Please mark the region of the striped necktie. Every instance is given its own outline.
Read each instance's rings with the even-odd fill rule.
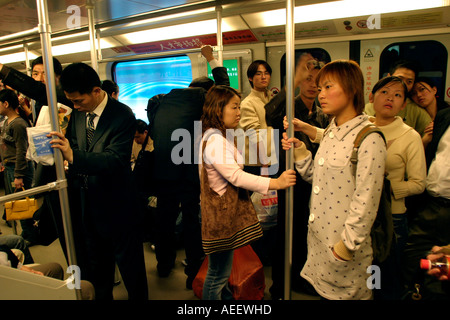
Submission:
[[[89,113],[88,116],[88,122],[86,130],[86,136],[87,140],[86,151],[88,150],[93,138],[95,131],[94,123],[94,119],[96,116],[96,114],[94,113]],[[83,187],[84,189],[88,189],[88,175],[82,175],[83,181]]]
[[[86,131],[87,143],[87,147],[88,149],[92,141],[93,136],[94,136],[95,129],[94,124],[94,119],[96,116],[96,114],[94,113],[89,113],[88,116],[88,125]]]

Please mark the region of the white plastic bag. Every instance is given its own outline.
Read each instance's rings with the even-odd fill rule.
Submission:
[[[29,146],[27,152],[27,159],[32,160],[43,165],[50,166],[54,164],[53,148],[51,147],[49,141],[52,139],[45,136],[51,131],[50,110],[48,106],[42,106],[35,127],[28,127],[27,130]],[[65,135],[72,109],[58,102],[58,119],[61,132]]]
[[[251,200],[253,204],[259,220],[263,229],[267,229],[272,227],[277,224],[278,205],[278,195],[276,190],[269,190],[268,194],[263,194],[256,192],[252,193]]]
[[[46,124],[48,125],[44,125],[33,127],[27,127],[28,142],[29,144],[27,152],[27,158],[41,164],[49,166],[54,164],[53,149],[50,144],[50,140],[53,139],[47,137],[51,130],[51,124]]]

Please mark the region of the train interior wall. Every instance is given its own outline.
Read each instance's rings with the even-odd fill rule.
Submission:
[[[282,71],[284,61],[283,57],[286,53],[284,44],[258,43],[254,44],[249,44],[225,46],[223,53],[223,59],[239,58],[240,90],[244,98],[250,93],[251,88],[247,78],[246,71],[251,62],[259,59],[267,61],[272,68],[272,75],[270,85],[271,92],[275,93],[282,89],[284,82]],[[446,48],[450,48],[450,39],[447,35],[443,35],[391,38],[386,38],[362,40],[359,41],[359,51],[357,55],[358,61],[365,77],[366,85],[365,95],[367,103],[370,91],[369,87],[373,86],[379,78],[380,64],[380,57],[384,49],[390,45],[396,43],[423,41],[436,41],[442,44]],[[350,41],[331,41],[333,42],[296,44],[295,49],[303,50],[322,49],[327,52],[332,60],[341,59],[355,59],[351,54]],[[192,77],[195,78],[207,74],[207,63],[200,53],[190,53],[186,55],[190,58],[192,66]],[[101,79],[113,79],[112,69],[114,62],[99,62],[98,71]],[[450,101],[450,67],[447,63],[445,74],[442,96],[448,101]],[[177,54],[168,52],[167,56]],[[419,57],[419,59],[426,59],[426,57]],[[130,61],[134,58],[130,56]]]

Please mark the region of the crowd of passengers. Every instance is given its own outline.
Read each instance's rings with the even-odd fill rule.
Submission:
[[[215,59],[210,46],[200,50],[211,67],[214,80],[206,77],[195,78],[188,88],[179,88],[149,98],[147,109],[148,119],[136,119],[130,108],[120,102],[119,87],[111,80],[101,81],[95,70],[83,63],[73,63],[63,69],[58,60],[53,57],[61,130],[48,133],[51,146],[60,150],[65,160],[75,247],[84,282],[84,299],[112,299],[116,263],[119,269],[130,299],[149,299],[142,243],[150,242],[156,254],[158,277],[170,277],[180,246],[185,250],[186,288],[190,290],[206,256],[208,265],[201,298],[205,300],[234,299],[228,283],[236,249],[250,244],[264,265],[271,266],[271,299],[284,299],[284,278],[286,188],[293,187],[292,290],[329,300],[403,300],[418,296],[433,300],[450,299],[448,277],[433,269],[427,272],[420,269],[420,259],[440,259],[449,253],[450,245],[450,108],[442,97],[437,96],[437,87],[431,78],[421,77],[418,65],[410,61],[394,61],[388,75],[376,82],[365,104],[363,75],[358,63],[349,60],[323,61],[309,53],[302,54],[296,62],[294,84],[296,91],[293,122],[286,121],[286,88],[275,94],[270,89],[272,68],[266,61],[256,60],[248,66],[247,77],[252,89],[246,97],[231,87],[226,69]],[[27,128],[49,123],[44,61],[40,57],[33,61],[31,77],[0,63],[0,114],[2,118],[0,150],[6,194],[56,181],[55,166],[35,162],[27,155],[28,143]],[[65,238],[58,192],[44,193],[40,214],[51,217],[52,235],[40,233],[34,219],[20,220],[22,235],[0,235],[0,264],[21,268],[32,261],[27,247],[58,239],[67,258]],[[374,262],[370,231],[376,217],[385,176],[389,181],[394,237],[388,258],[377,263],[382,276],[374,288],[367,285],[368,269]],[[257,217],[251,195],[255,193],[266,194],[271,190],[278,190],[277,221],[276,226],[266,226]],[[375,124],[383,134],[370,134],[364,139],[357,153],[357,166],[350,161],[355,137],[368,124]],[[245,143],[240,146],[226,133],[230,130],[245,133]],[[172,134],[182,128],[192,139],[176,140]],[[293,150],[294,168],[286,168],[287,150]],[[201,124],[201,141],[195,140],[199,120]],[[18,249],[25,251],[15,259],[10,253]],[[60,104],[69,107],[71,112],[66,113]],[[286,135],[291,125],[295,135]]]

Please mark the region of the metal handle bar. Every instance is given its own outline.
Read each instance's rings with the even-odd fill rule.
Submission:
[[[42,193],[60,189],[68,187],[67,186],[67,180],[60,180],[58,181],[52,182],[45,185],[36,187],[29,189],[23,191],[17,192],[0,197],[0,204],[2,204],[6,202],[20,199]]]

